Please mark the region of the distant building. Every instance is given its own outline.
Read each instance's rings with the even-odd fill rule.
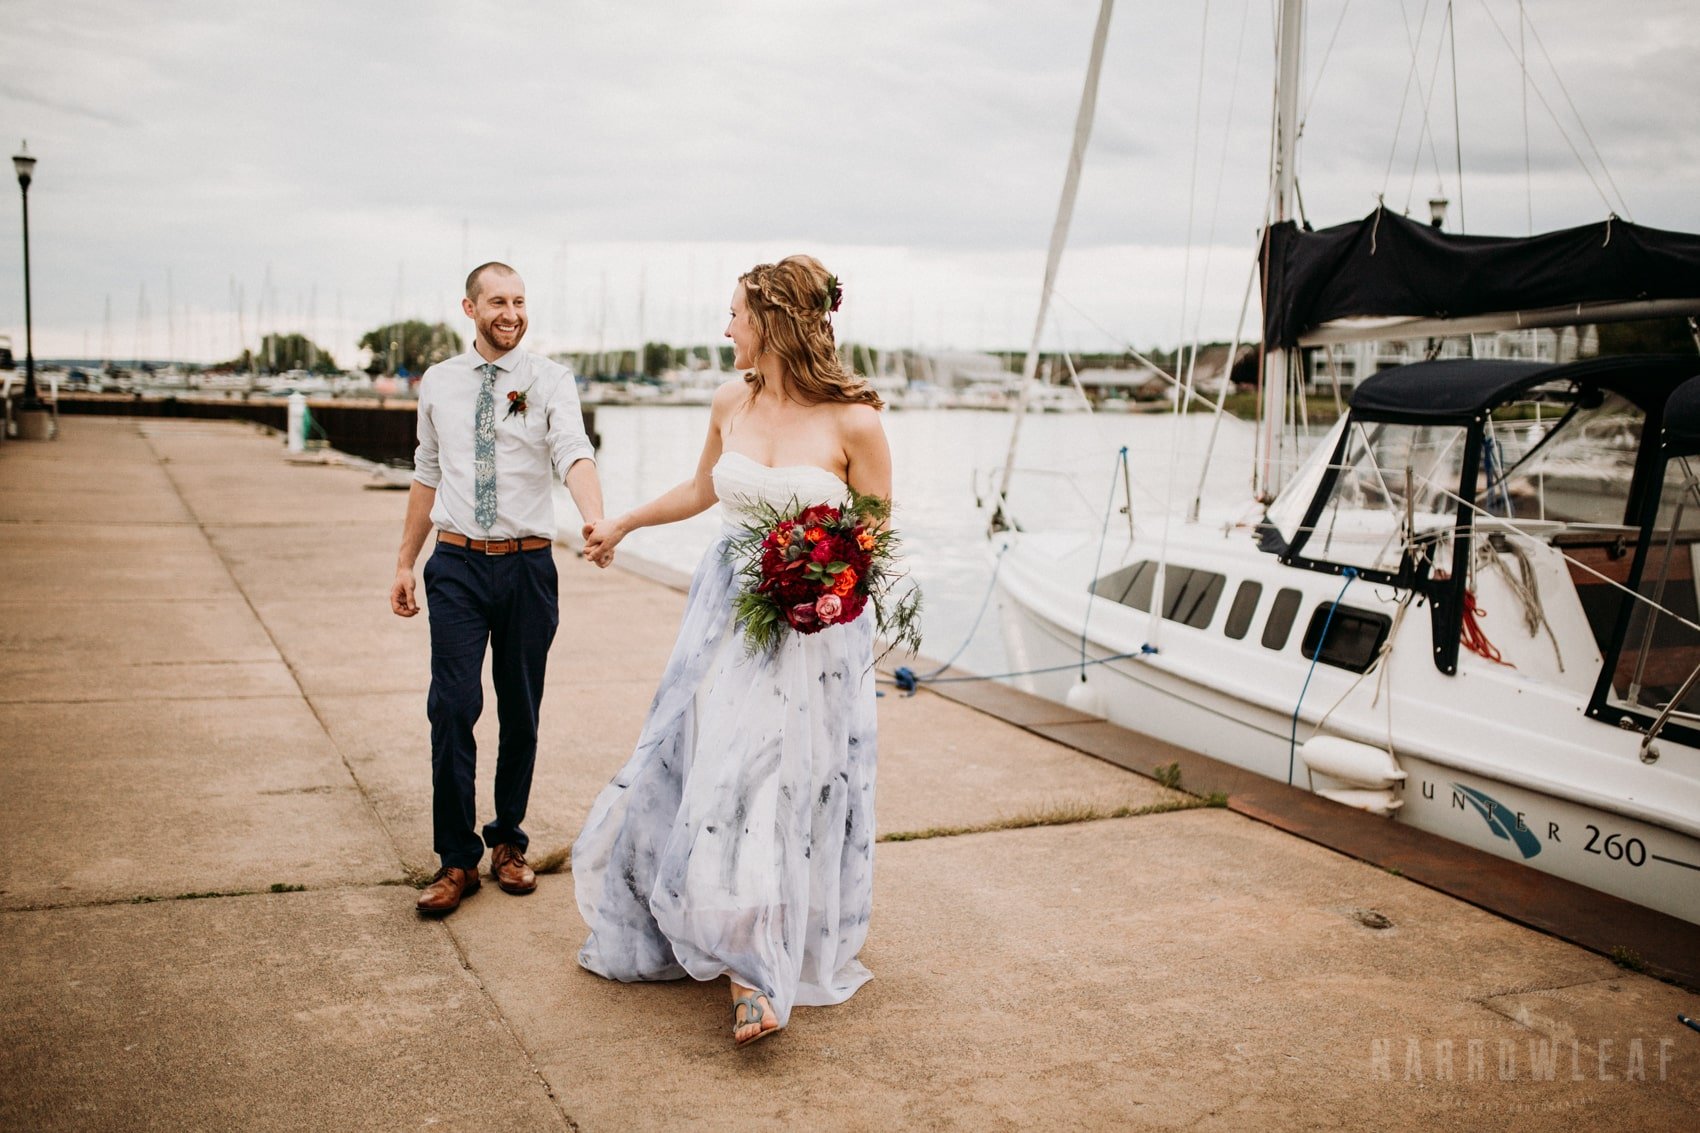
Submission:
[[[1079,370],[1076,375],[1089,400],[1096,406],[1116,401],[1155,400],[1164,396],[1171,384],[1162,374],[1152,368],[1143,365],[1127,368],[1093,368]],[[1057,379],[1058,384],[1069,385],[1069,380],[1066,371]]]
[[[1547,361],[1561,364],[1598,352],[1598,333],[1592,325],[1583,327],[1537,328],[1435,339],[1385,340],[1339,343],[1306,351],[1308,388],[1313,391],[1328,391],[1337,383],[1342,394],[1377,371],[1429,358],[1432,347],[1436,358],[1484,358]]]
[[[921,372],[932,385],[947,390],[966,388],[970,386],[991,385],[1015,387],[1016,375],[1011,373],[1000,356],[981,352],[959,351],[932,351],[921,353],[918,358]]]

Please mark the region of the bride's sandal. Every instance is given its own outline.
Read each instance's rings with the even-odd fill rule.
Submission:
[[[763,1028],[743,1039],[737,1039],[736,1034],[740,1029],[753,1025],[759,1025],[766,1019],[767,1011],[760,1001],[766,998],[762,993],[756,992],[747,996],[735,998],[733,1002],[734,1023],[733,1030],[736,1045],[740,1047],[752,1043],[775,1033],[780,1029],[777,1025]],[[747,1008],[747,1017],[739,1017],[745,1013]]]

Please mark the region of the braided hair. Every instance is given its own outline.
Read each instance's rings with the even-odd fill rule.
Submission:
[[[760,352],[777,355],[790,378],[793,391],[806,403],[838,402],[863,403],[883,409],[883,400],[862,378],[845,369],[838,356],[830,317],[843,294],[837,279],[812,255],[792,255],[775,264],[759,264],[740,276],[750,320],[757,333]],[[744,375],[753,392],[759,393],[766,382],[758,369]]]

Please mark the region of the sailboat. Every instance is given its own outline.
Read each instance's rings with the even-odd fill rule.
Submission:
[[[1463,237],[1379,208],[1359,221],[1311,232],[1290,216],[1303,2],[1284,0],[1280,12],[1273,198],[1256,255],[1263,302],[1262,495],[1233,510],[1105,526],[1090,534],[1050,531],[1011,501],[1015,440],[990,525],[1004,638],[1019,687],[1260,774],[1700,925],[1700,355],[1595,357],[1566,362],[1440,356],[1382,370],[1358,382],[1339,421],[1290,472],[1282,433],[1307,349],[1372,338],[1441,339],[1496,330],[1700,314],[1700,236],[1644,228],[1619,219],[1525,238]],[[1109,5],[1104,7],[1081,115],[1087,129]],[[1063,236],[1084,137],[1079,129],[1057,230]]]

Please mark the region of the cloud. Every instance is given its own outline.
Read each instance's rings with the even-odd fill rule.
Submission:
[[[46,0],[9,5],[8,41],[30,69],[0,85],[0,111],[42,159],[31,200],[38,352],[75,352],[103,331],[110,296],[119,340],[194,341],[215,356],[236,336],[311,320],[345,357],[359,331],[401,313],[455,319],[454,286],[471,259],[515,259],[544,303],[533,334],[562,345],[637,334],[641,292],[646,335],[716,338],[724,289],[753,260],[803,249],[830,250],[856,285],[846,327],[875,341],[1018,345],[1029,332],[1098,6],[1090,0],[1024,6],[977,0],[614,4],[587,0],[504,8],[435,2],[352,5],[325,0],[235,6],[213,0]],[[1700,229],[1700,134],[1683,101],[1700,32],[1681,0],[1639,3],[1636,19],[1601,22],[1591,1],[1555,0],[1527,8],[1567,87],[1562,91],[1529,35],[1530,76],[1586,158],[1583,163],[1532,95],[1525,170],[1521,70],[1485,13],[1514,33],[1518,7],[1507,0],[1457,6],[1458,140],[1436,5],[1415,54],[1429,100],[1426,138],[1415,93],[1398,114],[1412,59],[1403,28],[1370,5],[1317,0],[1308,19],[1306,128],[1300,169],[1306,214],[1320,226],[1367,215],[1377,198],[1421,212],[1438,188],[1475,232],[1517,232],[1594,221],[1615,198],[1568,105],[1573,99],[1637,221],[1672,229]],[[1163,341],[1181,332],[1182,283],[1207,335],[1231,334],[1265,203],[1272,63],[1268,4],[1231,1],[1202,5],[1122,5],[1116,12],[1064,275],[1081,314],[1058,308],[1064,338]],[[0,331],[22,335],[20,271],[0,258]],[[1210,284],[1199,290],[1206,247],[1212,246]]]

